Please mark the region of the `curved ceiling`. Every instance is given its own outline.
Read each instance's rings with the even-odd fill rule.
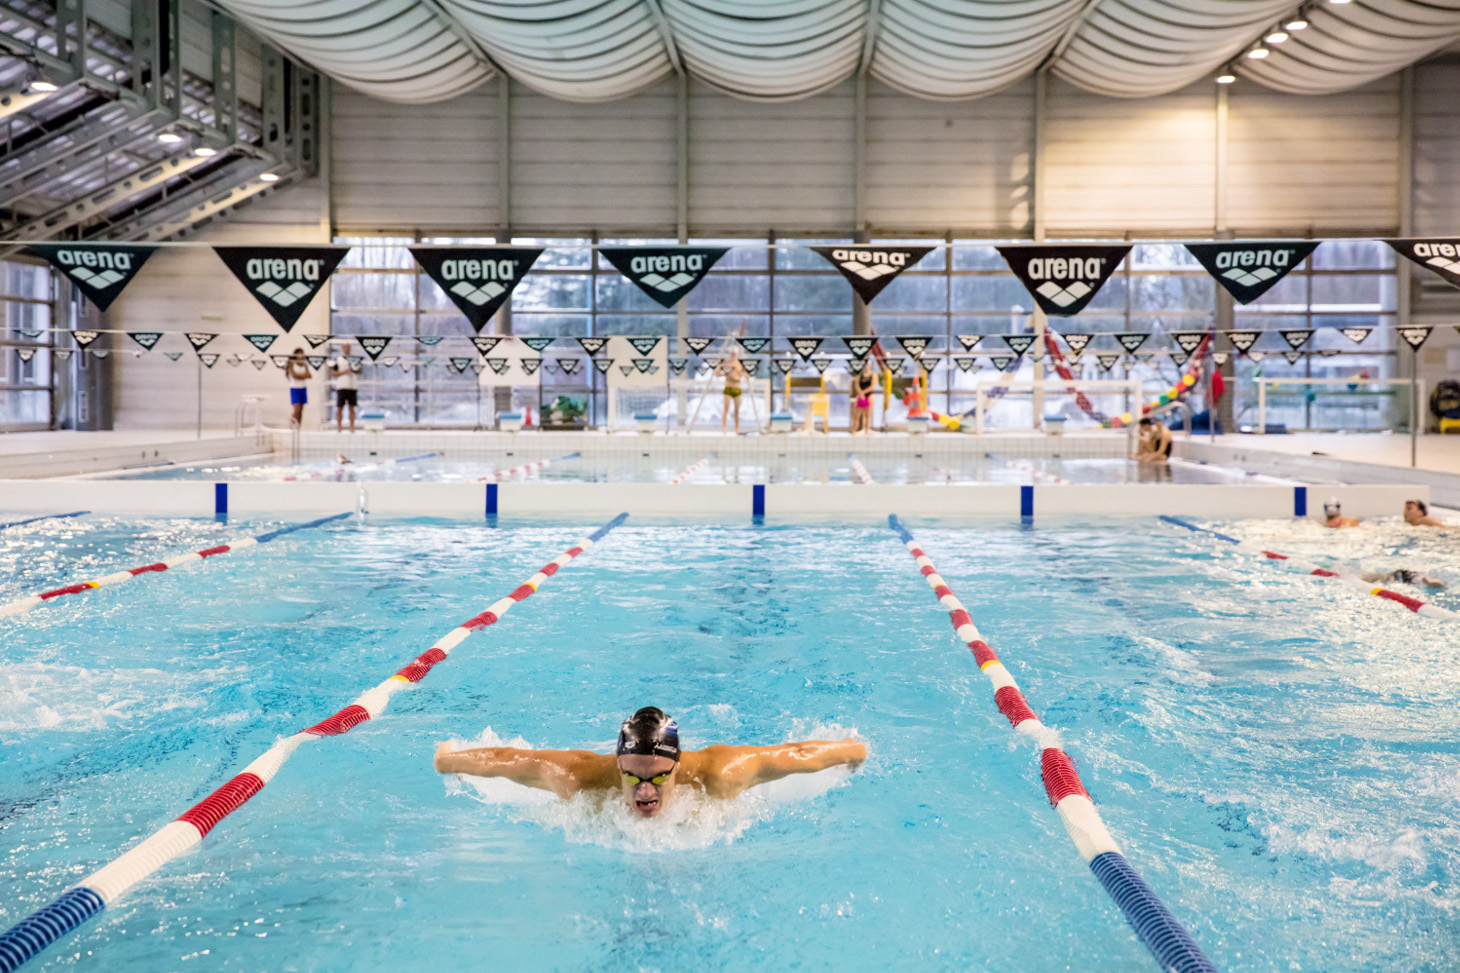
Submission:
[[[265,38],[345,84],[387,101],[428,102],[452,98],[502,71],[531,89],[569,101],[604,101],[632,95],[679,71],[729,94],[755,100],[791,100],[821,92],[862,70],[902,91],[927,99],[971,99],[1006,87],[1042,68],[1086,90],[1116,97],[1145,97],[1175,91],[1236,61],[1240,75],[1277,90],[1313,94],[1336,93],[1379,78],[1460,40],[1460,0],[1311,0],[1303,5],[1289,0],[217,0],[218,4]],[[1299,17],[1308,23],[1259,61],[1245,56],[1279,25]]]

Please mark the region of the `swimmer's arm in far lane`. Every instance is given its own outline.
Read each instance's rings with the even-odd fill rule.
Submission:
[[[449,743],[441,743],[435,753],[434,766],[439,773],[506,778],[516,783],[550,791],[565,799],[584,789],[611,788],[618,784],[615,762],[612,756],[579,750],[531,750],[489,747],[452,751]]]
[[[803,741],[763,747],[718,745],[709,747],[699,752],[704,763],[702,778],[707,793],[714,797],[730,798],[749,788],[794,774],[815,772],[841,765],[859,766],[867,757],[866,746],[854,737],[838,741]]]

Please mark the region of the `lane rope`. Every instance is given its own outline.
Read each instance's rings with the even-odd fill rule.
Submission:
[[[629,516],[624,512],[555,558],[505,597],[450,631],[399,671],[323,721],[282,739],[207,797],[150,836],[0,935],[0,973],[9,973],[114,903],[125,891],[195,845],[222,821],[267,785],[299,746],[317,738],[342,735],[358,724],[381,716],[394,693],[420,682],[449,652],[478,630],[494,624],[516,604],[533,595],[537,587],[620,524]]]
[[[353,515],[346,512],[274,530],[257,536],[242,538],[228,543],[189,553],[171,559],[120,571],[87,581],[66,586],[16,600],[0,606],[0,617],[22,614],[41,604],[58,598],[124,582],[145,574],[164,571],[187,564],[265,543],[283,535],[323,525]]]
[[[855,454],[848,454],[850,467],[860,483],[864,485],[875,485],[876,482],[864,465]]]
[[[1269,551],[1258,544],[1222,533],[1170,515],[1160,515],[1160,520],[1195,532],[1209,534],[1221,540],[1238,546],[1250,553],[1259,554],[1272,561],[1280,561],[1314,576],[1335,580],[1356,590],[1395,602],[1422,616],[1445,621],[1460,621],[1460,614],[1402,593],[1374,585],[1361,579],[1339,573],[1302,558]]]
[[[480,482],[505,479],[518,474],[547,467],[553,463],[577,457],[581,455],[578,451],[557,457],[537,461],[502,471],[497,471],[482,477],[476,478],[475,482]]]
[[[995,453],[985,453],[987,457],[1002,463],[1013,469],[1029,473],[1033,479],[1047,483],[1070,484],[1072,481],[1059,475],[1047,472],[1025,461],[1010,459]]]
[[[958,638],[966,643],[993,687],[996,707],[1010,722],[1015,732],[1029,737],[1041,748],[1041,775],[1048,796],[1073,844],[1163,971],[1185,973],[1215,973],[1216,967],[1128,861],[1103,823],[1070,758],[1061,745],[1057,731],[1044,725],[1029,705],[1011,674],[976,629],[970,614],[935,569],[931,561],[896,515],[889,515],[889,526],[903,541],[938,600],[946,608]]]
[[[50,514],[4,523],[0,523],[0,530],[6,529],[49,519],[59,519],[77,517],[89,513],[89,511],[82,510],[68,513]]]
[[[712,453],[693,464],[683,470],[670,481],[671,484],[680,484],[688,478],[705,467],[713,460],[717,453]]]
[[[290,482],[302,480],[315,480],[327,477],[337,477],[343,474],[395,464],[417,461],[435,457],[435,452],[420,455],[362,464],[351,464],[340,466],[329,472],[321,471],[282,477],[279,481],[284,482]]]

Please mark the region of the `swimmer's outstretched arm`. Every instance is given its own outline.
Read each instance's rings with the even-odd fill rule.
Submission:
[[[610,788],[617,785],[617,775],[613,757],[588,751],[527,750],[512,748],[478,748],[452,751],[448,742],[438,745],[434,761],[435,770],[444,774],[454,773],[485,777],[502,777],[523,785],[551,791],[561,798],[568,798],[585,788]]]
[[[866,760],[867,747],[854,737],[837,741],[804,741],[764,747],[716,745],[700,751],[706,763],[704,781],[707,793],[714,797],[730,798],[751,787],[798,773],[812,773],[840,765],[849,765],[854,768]]]

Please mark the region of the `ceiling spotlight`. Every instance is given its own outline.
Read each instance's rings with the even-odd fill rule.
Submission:
[[[1288,34],[1281,31],[1275,31],[1265,37],[1266,43],[1277,44],[1285,42],[1288,38]]]
[[[30,86],[33,91],[44,93],[49,93],[57,91],[58,87],[54,82],[44,79],[36,79],[31,82]]]
[[[164,143],[173,144],[183,141],[183,136],[173,132],[163,132],[158,135],[158,140]]]
[[[1216,83],[1225,85],[1234,83],[1237,79],[1235,75],[1231,73],[1223,73],[1216,77]]]
[[[260,175],[259,178],[262,182],[270,183],[278,181],[280,177],[276,174],[271,172],[267,172]]]
[[[1250,51],[1247,56],[1250,59],[1262,59],[1267,57],[1271,53],[1268,49],[1261,47],[1257,47]]]
[[[205,158],[216,156],[218,153],[216,149],[206,146],[201,146],[194,149],[194,156]]]
[[[1289,21],[1283,27],[1289,31],[1299,31],[1307,28],[1308,24],[1306,20],[1300,18]]]
[[[1349,0],[1327,0],[1331,4],[1344,4],[1349,2]]]

